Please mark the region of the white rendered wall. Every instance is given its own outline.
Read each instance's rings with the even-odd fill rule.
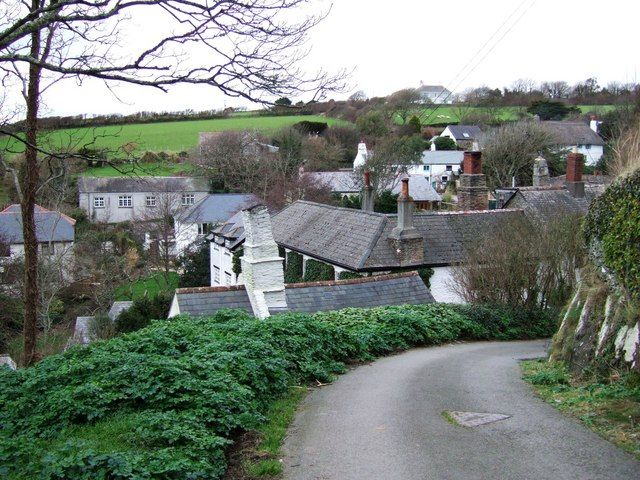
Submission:
[[[436,302],[462,304],[466,303],[452,288],[452,267],[434,267],[434,273],[430,279],[430,290]]]

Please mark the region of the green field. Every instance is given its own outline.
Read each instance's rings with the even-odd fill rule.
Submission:
[[[257,130],[266,134],[273,133],[280,129],[304,120],[325,122],[331,125],[345,125],[349,122],[313,115],[311,116],[240,116],[222,119],[202,120],[195,120],[114,126],[56,130],[43,136],[42,140],[52,149],[64,149],[71,145],[76,148],[95,142],[95,147],[116,150],[127,144],[135,144],[139,151],[162,151],[173,152],[188,151],[197,145],[199,132],[207,132],[237,130]],[[0,150],[20,151],[20,145],[14,140],[0,141]]]
[[[139,163],[123,164],[116,167],[108,165],[103,167],[97,167],[89,168],[81,173],[80,176],[97,177],[113,177],[125,175],[150,176],[175,176],[190,173],[193,169],[193,164],[185,163],[159,162],[157,163]]]
[[[158,295],[159,291],[171,291],[178,287],[179,279],[179,275],[174,272],[169,272],[168,279],[168,284],[162,273],[158,273],[149,277],[142,278],[130,284],[123,285],[117,288],[115,294],[116,300],[135,300],[145,297],[152,298]]]
[[[506,107],[501,107],[493,109],[488,109],[480,107],[462,108],[454,105],[431,106],[423,110],[421,117],[422,122],[429,125],[445,123],[454,123],[459,122],[460,115],[466,115],[475,113],[482,114],[490,111],[503,121],[513,121],[518,119],[522,114],[526,114],[527,107],[522,106]],[[597,115],[602,115],[616,108],[616,105],[580,105],[578,106],[583,114],[590,113],[594,113]]]

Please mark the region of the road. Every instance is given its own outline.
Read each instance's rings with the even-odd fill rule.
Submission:
[[[332,384],[312,392],[301,405],[284,444],[284,479],[289,480],[387,480],[441,479],[462,480],[522,479],[553,480],[640,479],[640,463],[536,397],[529,386],[520,379],[519,359],[542,357],[545,353],[546,341],[528,341],[524,342],[490,342],[459,344],[413,350],[359,367],[342,376]],[[451,423],[442,415],[444,411],[476,412],[509,415],[508,419],[470,428]]]

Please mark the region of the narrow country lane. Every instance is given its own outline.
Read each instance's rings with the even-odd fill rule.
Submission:
[[[640,463],[536,397],[528,385],[521,380],[518,360],[544,356],[546,341],[492,342],[460,344],[414,350],[359,367],[341,377],[334,383],[311,393],[302,404],[285,443],[285,480],[402,480],[435,479],[466,480],[520,479],[553,480],[640,479]],[[443,411],[477,412],[510,415],[508,419],[474,427],[464,427],[452,424],[442,415]]]

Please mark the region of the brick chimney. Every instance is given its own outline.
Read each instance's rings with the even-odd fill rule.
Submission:
[[[245,287],[255,316],[259,318],[266,318],[274,311],[287,309],[284,282],[283,260],[279,255],[277,245],[274,241],[269,213],[264,205],[257,205],[242,211],[245,235],[244,253],[241,259]]]
[[[573,152],[567,155],[567,165],[565,186],[572,196],[579,198],[584,197],[585,187],[584,181],[582,179],[582,175],[584,160],[584,155],[579,153],[578,154],[575,148]]]
[[[363,177],[364,175],[364,186],[362,191],[361,204],[361,209],[364,211],[374,212],[374,201],[373,188],[371,185],[371,174],[369,171],[365,171]]]
[[[416,230],[413,224],[413,209],[414,205],[412,197],[409,194],[409,179],[405,177],[402,181],[402,188],[401,193],[398,198],[398,204],[397,225],[390,234],[389,239],[396,253],[396,256],[401,266],[418,264],[424,262],[424,257],[423,238],[421,233]]]
[[[461,210],[486,210],[488,207],[488,190],[485,176],[482,172],[482,159],[480,151],[465,151],[463,159],[463,173],[460,177],[460,186],[458,190],[458,208]]]
[[[546,186],[550,184],[549,171],[547,161],[542,156],[538,156],[534,161],[533,172],[533,186]]]

